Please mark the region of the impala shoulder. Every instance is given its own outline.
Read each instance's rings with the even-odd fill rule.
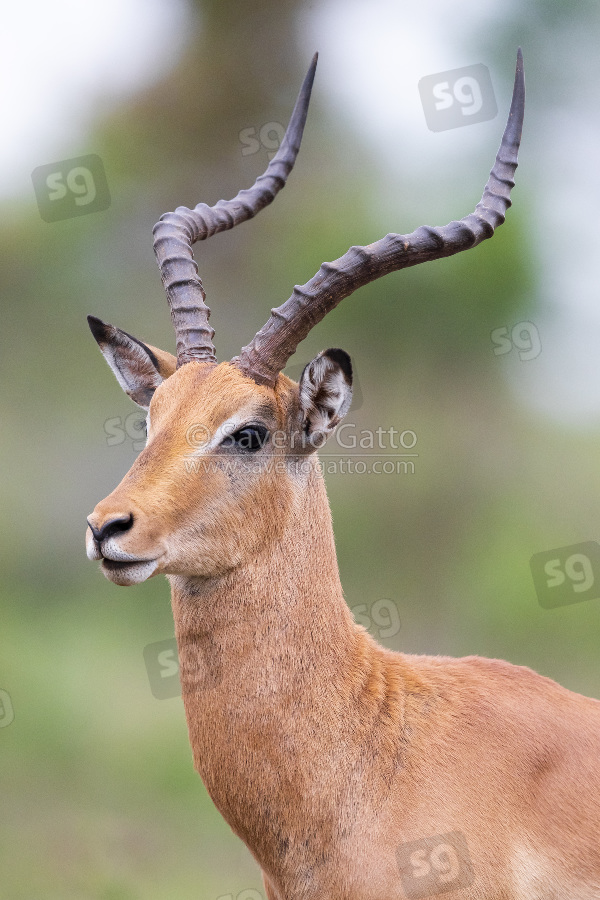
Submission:
[[[463,664],[476,677],[482,678],[515,691],[521,691],[543,695],[558,701],[572,703],[573,701],[582,702],[596,708],[600,713],[600,700],[586,697],[568,689],[551,678],[533,670],[528,666],[512,663],[499,659],[493,659],[477,656],[469,656],[456,661]]]

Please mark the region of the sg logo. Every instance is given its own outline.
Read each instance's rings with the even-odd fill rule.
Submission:
[[[390,599],[384,598],[375,602],[369,609],[365,603],[353,607],[351,611],[357,623],[364,626],[367,630],[377,634],[380,639],[395,636],[400,630],[401,624],[396,604]],[[379,627],[374,629],[373,623]]]
[[[242,155],[245,156],[252,155],[258,152],[262,147],[268,151],[267,155],[270,160],[274,157],[283,139],[285,132],[285,128],[281,123],[275,122],[268,122],[262,126],[258,132],[258,138],[256,137],[257,133],[257,129],[253,127],[242,129],[239,133],[239,140],[243,144]]]
[[[107,209],[111,202],[110,194],[102,160],[99,156],[94,154],[58,162],[36,168],[31,175],[40,214],[44,221],[53,222]]]
[[[493,119],[497,114],[497,106],[489,72],[483,63],[470,66],[426,76],[419,81],[419,90],[428,128],[432,131],[437,132]]]
[[[532,555],[530,563],[533,580],[540,605],[544,608],[553,608],[590,599],[600,599],[600,586],[597,582],[596,573],[600,572],[600,544],[590,541]]]
[[[11,698],[9,694],[6,690],[0,689],[0,728],[6,727],[12,723],[14,719],[14,711]]]
[[[155,699],[166,699],[182,695],[179,675],[179,662],[176,638],[172,638],[147,645],[143,653],[151,689]]]
[[[523,361],[534,359],[541,353],[542,347],[539,333],[537,328],[532,322],[524,321],[514,325],[511,331],[506,327],[495,328],[490,334],[494,349],[495,356],[508,354],[514,347],[518,350],[519,359]]]
[[[397,851],[397,856],[402,884],[406,897],[415,900],[450,891],[454,891],[470,886],[474,879],[474,875],[465,837],[461,832],[451,832],[441,835],[436,835],[401,845]]]
[[[137,452],[141,451],[146,445],[146,417],[138,411],[133,411],[124,418],[120,417],[116,417],[108,419],[104,422],[104,429],[107,436],[106,441],[108,446],[122,445],[128,436],[132,441],[133,450]]]
[[[218,900],[263,900],[263,896],[259,891],[252,889],[246,889],[237,894],[237,897],[232,894],[222,895],[216,899]]]
[[[180,671],[185,672],[187,691],[206,691],[216,686],[222,681],[222,667],[220,657],[220,650],[209,632],[200,634],[196,640],[182,639],[179,648],[175,637],[147,645],[143,652],[146,668],[152,692],[156,699],[165,699],[181,696],[182,691],[181,686]]]

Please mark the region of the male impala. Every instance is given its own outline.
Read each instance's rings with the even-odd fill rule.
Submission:
[[[325,350],[306,366],[298,385],[281,373],[298,344],[325,315],[355,289],[387,273],[465,250],[492,236],[509,206],[524,111],[524,77],[519,51],[511,110],[498,155],[480,203],[472,214],[441,228],[420,227],[410,235],[391,234],[367,247],[354,247],[295,291],[235,359],[217,364],[205,296],[192,255],[192,244],[253,217],[282,189],[299,150],[316,64],[316,56],[304,82],[281,148],[252,188],[211,208],[203,204],[164,215],[154,229],[154,245],[177,336],[176,358],[90,316],[91,331],[125,392],[148,412],[148,444],[118,486],[88,518],[87,553],[116,585],[132,585],[164,572],[171,584],[183,698],[195,765],[218,809],[261,865],[268,900],[396,900],[451,891],[464,900],[578,900],[600,897],[600,702],[574,694],[526,668],[477,657],[462,659],[403,655],[382,648],[352,619],[340,586],[329,507],[315,449],[334,430],[349,408],[352,388],[351,360],[342,349]]]

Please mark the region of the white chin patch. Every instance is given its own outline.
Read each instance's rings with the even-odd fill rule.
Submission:
[[[103,559],[101,566],[102,572],[109,580],[118,585],[123,586],[129,586],[140,583],[148,579],[155,571],[158,565],[157,560],[151,560],[139,562],[116,562],[111,560]]]

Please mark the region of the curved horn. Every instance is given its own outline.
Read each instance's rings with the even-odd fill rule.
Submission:
[[[154,250],[167,296],[176,333],[178,367],[193,360],[217,363],[212,340],[215,332],[209,324],[210,310],[205,302],[206,296],[192,252],[192,245],[197,241],[206,239],[219,232],[230,229],[252,217],[271,202],[284,185],[295,162],[302,138],[318,56],[315,54],[298,96],[289,124],[279,149],[265,171],[250,189],[242,190],[230,201],[219,200],[213,208],[201,202],[192,210],[182,207],[163,215],[153,229]]]
[[[272,310],[270,319],[233,361],[245,373],[259,383],[272,386],[298,345],[318,322],[343,299],[365,284],[394,271],[428,261],[452,255],[475,246],[493,235],[495,228],[504,221],[506,212],[511,203],[510,192],[513,186],[523,121],[525,94],[522,53],[519,47],[511,107],[500,147],[481,200],[470,215],[439,228],[423,226],[408,235],[389,234],[381,240],[364,247],[354,246],[343,256],[333,262],[323,263],[318,273],[303,286],[295,286],[292,296],[278,308]]]

